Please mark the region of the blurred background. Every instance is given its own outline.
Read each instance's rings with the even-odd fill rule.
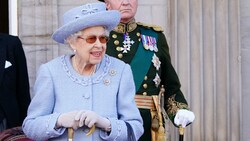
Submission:
[[[136,17],[136,21],[159,25],[163,28],[169,44],[173,64],[179,76],[182,86],[182,90],[189,104],[191,110],[195,112],[196,118],[194,123],[186,129],[184,139],[186,141],[250,141],[250,121],[250,113],[248,107],[250,107],[250,9],[250,0],[138,0],[139,6]],[[51,35],[62,23],[61,17],[65,11],[73,7],[89,2],[96,2],[96,0],[0,0],[0,31],[14,35],[18,35],[22,41],[27,60],[31,90],[31,95],[33,98],[33,85],[36,78],[36,72],[40,65],[56,57],[66,53],[71,53],[69,47],[58,44],[51,39]],[[178,141],[178,133],[176,128],[170,123],[168,127],[168,141]]]

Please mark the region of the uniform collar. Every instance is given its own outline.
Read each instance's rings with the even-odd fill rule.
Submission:
[[[132,20],[128,23],[120,23],[114,28],[114,32],[115,31],[119,33],[122,33],[131,32],[135,30],[137,26],[137,22],[136,24],[135,19]]]

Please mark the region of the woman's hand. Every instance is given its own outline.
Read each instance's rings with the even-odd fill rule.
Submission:
[[[68,128],[72,128],[76,130],[79,126],[79,121],[77,120],[75,120],[75,116],[76,116],[78,112],[77,111],[73,111],[73,112],[64,113],[59,116],[57,120],[56,127],[57,128],[63,127]]]
[[[82,127],[84,125],[88,126],[90,129],[94,124],[97,128],[98,127],[106,131],[110,131],[111,129],[111,125],[110,121],[106,118],[99,115],[92,111],[88,110],[81,110],[83,111],[79,111],[75,117],[75,121],[79,121],[79,127]]]

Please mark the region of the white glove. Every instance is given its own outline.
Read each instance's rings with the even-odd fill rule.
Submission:
[[[107,131],[110,130],[111,125],[110,121],[106,118],[100,116],[94,112],[93,111],[85,110],[81,110],[83,111],[79,111],[75,117],[75,120],[79,120],[79,127],[82,127],[84,125],[88,126],[90,129],[93,125],[97,125],[95,126],[98,127]]]
[[[76,122],[75,117],[78,112],[77,111],[73,111],[73,112],[64,113],[59,116],[57,120],[56,127],[57,128],[63,127],[68,128],[72,128],[76,130],[79,126],[77,125],[79,125],[79,121],[77,121]]]
[[[178,110],[178,111],[174,119],[174,123],[178,126],[179,126],[181,125],[184,129],[186,126],[186,125],[193,122],[195,118],[195,116],[193,112],[185,109],[182,109]]]

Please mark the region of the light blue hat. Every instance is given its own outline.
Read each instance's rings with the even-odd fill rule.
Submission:
[[[57,42],[64,44],[66,38],[70,36],[72,34],[89,27],[98,26],[105,26],[108,31],[110,31],[115,27],[116,27],[120,20],[120,15],[119,11],[115,10],[111,10],[107,11],[106,9],[106,5],[104,3],[98,2],[100,3],[92,3],[83,5],[72,9],[68,11],[63,15],[64,23],[64,24],[53,33],[52,38]]]

